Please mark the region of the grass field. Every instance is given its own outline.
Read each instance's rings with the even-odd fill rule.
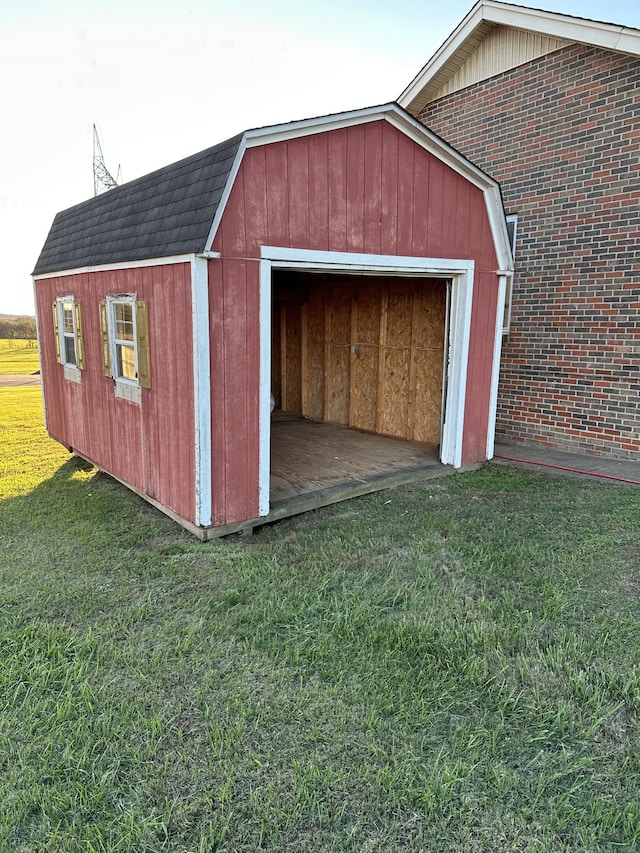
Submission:
[[[380,851],[631,851],[640,849],[640,490],[493,468],[370,496],[269,526],[253,536],[201,544],[107,477],[88,469],[46,438],[40,425],[40,389],[0,389],[3,498],[0,512],[0,850],[25,853],[156,851]]]
[[[0,339],[0,375],[26,375],[34,373],[40,369],[37,342],[32,340],[14,340]]]

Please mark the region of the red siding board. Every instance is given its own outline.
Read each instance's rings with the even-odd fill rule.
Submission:
[[[247,150],[243,163],[244,198],[246,231],[245,235],[247,242],[245,246],[248,257],[259,257],[259,246],[267,244],[268,240],[268,210],[267,199],[265,147],[259,147]]]
[[[251,503],[247,480],[247,468],[255,461],[248,459],[248,434],[253,425],[248,422],[247,401],[247,388],[249,376],[249,364],[247,348],[247,336],[255,333],[255,317],[252,323],[247,323],[247,262],[240,260],[224,261],[225,289],[225,316],[224,321],[225,357],[224,362],[225,408],[222,414],[225,425],[225,434],[232,439],[226,444],[224,458],[226,491],[225,496],[225,519],[228,523],[251,517],[250,508]]]
[[[310,232],[309,223],[309,161],[308,142],[307,137],[288,142],[288,165],[287,172],[288,178],[287,185],[284,190],[288,196],[288,211],[290,235],[290,241],[292,245],[308,245]]]
[[[414,164],[414,179],[412,237],[412,256],[427,256],[427,250],[429,235],[429,205],[430,165],[431,159],[427,152],[422,149],[416,149]]]
[[[428,231],[429,235],[428,246],[428,255],[432,257],[442,257],[447,255],[442,247],[442,219],[445,212],[444,207],[444,178],[445,166],[435,158],[431,158],[429,174],[428,201]]]
[[[474,259],[476,263],[474,314],[472,319],[466,416],[469,433],[463,441],[463,461],[483,459],[485,455],[497,285],[495,257],[482,192],[386,122],[373,122],[355,128],[341,129],[247,150],[224,214],[214,248],[223,252],[224,260],[210,262],[212,405],[212,440],[213,518],[218,525],[256,516],[257,512],[259,446],[259,270],[257,262],[261,245],[320,250]],[[238,239],[243,221],[245,241]]]
[[[261,245],[342,252],[475,259],[476,271],[462,461],[484,459],[497,286],[496,263],[482,192],[386,122],[380,121],[247,149],[232,189],[213,246],[223,257],[209,262],[212,476],[212,520],[218,525],[256,517],[258,510],[260,336],[259,259]],[[191,269],[189,263],[93,273],[37,282],[47,408],[51,434],[189,521],[195,521],[194,400],[192,338]],[[114,398],[113,382],[102,375],[98,301],[113,292],[133,292],[148,301],[153,387],[142,391],[142,406]],[[64,380],[55,358],[50,302],[64,293],[72,293],[82,300],[88,363],[79,386]]]
[[[347,251],[360,253],[364,251],[365,185],[365,148],[366,126],[357,126],[348,129],[345,169],[346,173],[346,243]]]
[[[224,368],[226,355],[225,342],[225,304],[223,283],[225,279],[225,262],[208,261],[210,305],[210,364],[211,386],[211,432],[212,454],[212,515],[213,523],[219,525],[225,523],[226,469],[224,462],[227,452],[227,434],[224,414],[228,406]]]
[[[346,251],[346,210],[347,206],[346,193],[347,189],[346,170],[347,135],[345,130],[339,130],[329,134],[328,142],[328,161],[329,165],[328,180],[328,244],[327,248],[331,251]]]
[[[309,208],[310,233],[309,248],[315,250],[326,250],[329,244],[329,182],[328,178],[329,168],[328,143],[329,134],[320,134],[308,137],[309,151]]]
[[[382,153],[383,161],[381,195],[381,245],[383,254],[393,255],[397,254],[398,204],[398,132],[386,123],[383,126]]]
[[[398,136],[398,145],[397,234],[396,250],[398,255],[411,256],[413,248],[413,224],[415,173],[415,163],[416,145],[412,140],[404,136]]]
[[[288,143],[267,145],[265,149],[266,161],[266,173],[267,195],[269,202],[267,211],[268,237],[269,245],[285,246],[290,245],[289,234],[289,217],[287,183],[288,177]]]
[[[382,135],[383,127],[380,121],[368,126],[365,138],[364,167],[364,186],[365,190],[364,207],[364,251],[368,253],[381,254],[381,220],[382,190]]]
[[[169,509],[190,521],[195,521],[195,495],[193,435],[193,369],[191,351],[190,265],[184,264],[149,269],[112,270],[37,280],[36,290],[43,364],[43,382],[49,432],[59,441],[143,493],[153,497]],[[151,390],[142,389],[142,404],[138,405],[115,397],[113,381],[102,374],[101,340],[98,304],[108,293],[134,293],[148,302],[150,340],[153,356]],[[56,363],[50,304],[61,295],[73,295],[81,301],[87,366],[79,384],[64,379],[62,366]],[[179,430],[173,429],[171,421],[180,423]],[[162,421],[162,431],[154,426]]]

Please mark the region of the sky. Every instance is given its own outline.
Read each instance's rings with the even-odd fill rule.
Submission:
[[[472,0],[245,0],[174,0],[0,0],[0,246],[3,261],[0,276],[0,313],[33,314],[32,270],[56,212],[93,196],[93,123],[97,126],[107,168],[115,175],[119,165],[125,182],[205,148],[247,129],[394,101],[471,8]],[[523,5],[640,28],[640,0],[533,0]]]

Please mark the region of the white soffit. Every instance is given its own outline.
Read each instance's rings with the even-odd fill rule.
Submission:
[[[399,97],[397,102],[414,115],[438,95],[440,91],[459,70],[495,27],[505,27],[540,36],[563,43],[582,43],[617,52],[640,56],[640,30],[620,25],[601,22],[503,3],[498,0],[479,0],[459,25]]]

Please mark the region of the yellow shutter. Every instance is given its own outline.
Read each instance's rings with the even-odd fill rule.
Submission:
[[[102,346],[103,374],[108,377],[111,377],[110,352],[110,347],[108,326],[107,317],[107,306],[105,301],[101,301],[99,304],[100,322]]]
[[[57,302],[52,302],[53,323],[56,354],[56,358],[58,363],[62,363],[61,352],[60,347],[59,326],[58,307]]]
[[[148,321],[148,307],[146,301],[136,301],[136,325],[138,368],[138,381],[141,387],[146,388],[151,388],[150,365],[150,355]]]
[[[76,329],[77,364],[79,369],[85,369],[86,365],[85,360],[85,354],[83,334],[82,319],[81,305],[78,300],[74,300],[75,325]]]

